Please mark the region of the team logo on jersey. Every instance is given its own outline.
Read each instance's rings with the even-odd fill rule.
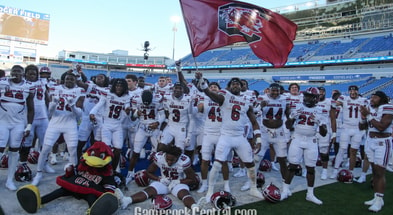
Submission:
[[[252,8],[246,4],[240,3],[229,3],[218,8],[218,29],[229,36],[240,36],[245,37],[248,43],[250,43],[261,40],[261,33],[263,26],[263,20],[269,19],[268,15],[264,11],[260,9]]]

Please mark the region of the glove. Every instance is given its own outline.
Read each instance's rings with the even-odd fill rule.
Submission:
[[[31,129],[32,125],[31,124],[27,124],[27,125],[24,131],[23,136],[26,137],[30,134]]]
[[[169,178],[163,177],[161,178],[160,178],[159,182],[161,182],[163,184],[167,186],[170,186],[168,185],[172,182],[168,179]]]
[[[300,115],[300,111],[292,111],[289,116],[290,119],[295,119]]]
[[[208,84],[206,82],[203,78],[201,78],[198,83],[200,89],[204,90],[208,88]]]
[[[179,60],[175,62],[176,70],[178,72],[182,71],[181,70],[181,60]]]
[[[177,185],[180,184],[180,180],[172,180],[168,186],[168,189],[171,190]]]

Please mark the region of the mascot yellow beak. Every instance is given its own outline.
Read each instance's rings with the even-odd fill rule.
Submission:
[[[91,167],[98,168],[102,168],[109,164],[112,160],[113,154],[109,146],[107,145],[103,142],[95,142],[82,156],[85,163],[87,165]]]
[[[112,160],[113,159],[109,156],[105,156],[107,157],[104,159],[99,158],[101,157],[91,156],[90,156],[87,152],[83,154],[83,159],[84,159],[86,164],[89,166],[97,168],[102,168],[109,164]]]

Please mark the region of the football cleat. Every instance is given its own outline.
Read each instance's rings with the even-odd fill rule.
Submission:
[[[314,203],[318,205],[322,205],[323,203],[323,202],[313,195],[307,194],[306,199],[306,200]]]

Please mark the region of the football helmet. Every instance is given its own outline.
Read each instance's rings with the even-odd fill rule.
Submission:
[[[17,167],[17,168],[16,172],[14,174],[15,180],[21,182],[27,181],[31,181],[32,179],[32,172],[28,165],[25,163],[22,164]]]
[[[353,176],[352,172],[346,169],[343,169],[339,171],[337,176],[337,180],[344,183],[352,183],[353,181]]]
[[[169,196],[165,195],[157,195],[153,197],[152,200],[153,209],[160,210],[165,210],[170,209],[173,203],[171,198]]]
[[[210,199],[215,208],[220,210],[223,209],[234,206],[236,203],[236,199],[231,193],[224,191],[218,191],[220,192],[215,192],[211,197],[211,199]]]
[[[3,154],[0,159],[0,168],[8,168],[8,154]]]
[[[198,174],[195,174],[195,181],[192,183],[188,184],[189,188],[191,191],[196,190],[200,187],[201,183],[201,180]]]
[[[27,161],[31,164],[36,164],[38,163],[38,159],[40,154],[39,152],[34,150],[35,151],[31,151],[28,155]]]
[[[262,188],[265,183],[265,178],[262,172],[263,171],[257,171],[256,178],[257,188]]]
[[[281,193],[279,188],[272,183],[271,184],[264,188],[262,193],[265,199],[270,202],[273,203],[279,202],[281,199]]]
[[[264,159],[260,162],[259,169],[261,171],[265,171],[270,172],[272,168],[272,166],[271,161],[267,160],[268,159]]]
[[[135,181],[138,186],[145,187],[149,185],[149,181],[150,181],[146,173],[146,170],[140,170],[135,173]]]
[[[233,168],[236,168],[240,166],[240,158],[238,156],[234,156],[232,159],[232,164]]]
[[[318,103],[319,99],[319,92],[318,88],[314,87],[308,87],[303,93],[304,97],[303,100],[303,104],[307,107],[313,107]]]
[[[49,67],[45,66],[43,67],[41,67],[39,71],[41,73],[51,73],[51,71]]]

